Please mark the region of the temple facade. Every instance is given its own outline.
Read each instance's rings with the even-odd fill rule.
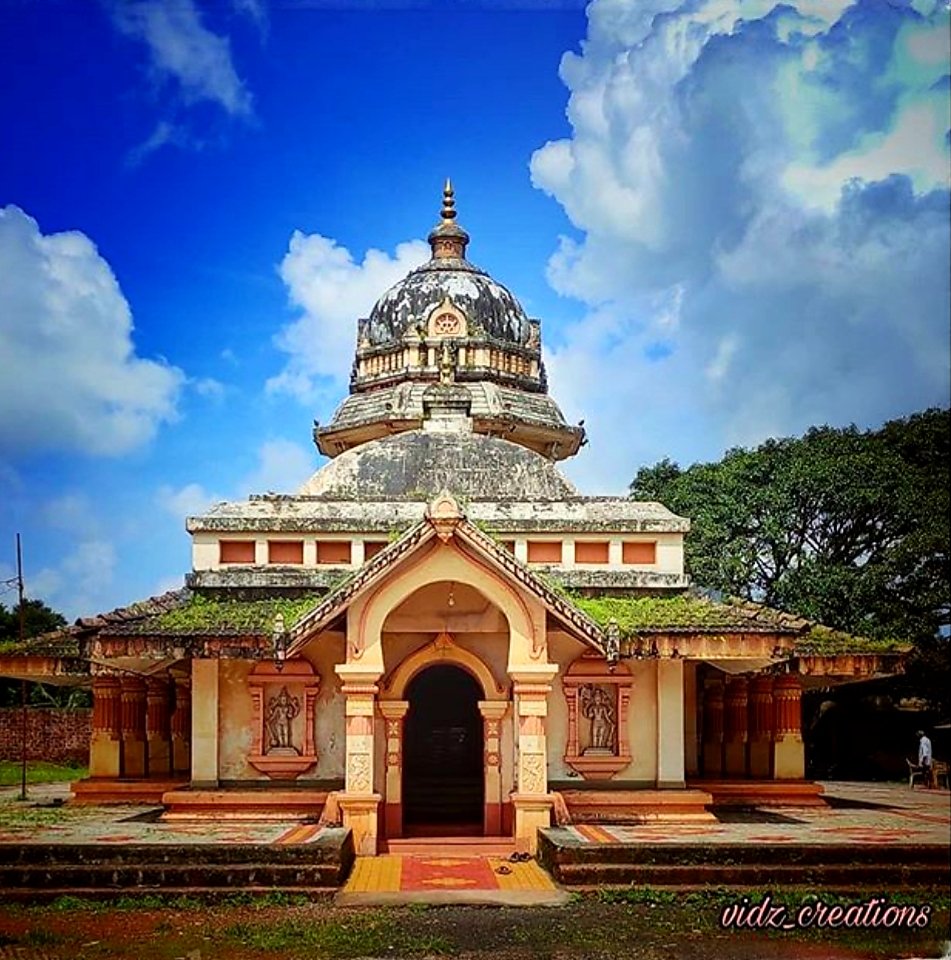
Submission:
[[[367,318],[356,320],[356,348],[349,393],[328,425],[315,424],[314,442],[328,461],[294,494],[253,496],[187,519],[193,562],[183,590],[94,617],[0,655],[0,674],[54,682],[89,682],[94,700],[89,779],[74,786],[77,802],[148,798],[165,805],[164,817],[317,815],[350,826],[358,853],[371,854],[396,837],[446,834],[514,837],[524,849],[535,850],[537,831],[557,820],[704,820],[718,802],[821,802],[820,789],[804,780],[801,698],[802,686],[894,670],[897,655],[752,603],[716,601],[694,589],[684,571],[684,541],[690,523],[659,504],[580,494],[556,467],[584,444],[584,428],[568,423],[547,388],[540,322],[527,316],[514,295],[467,259],[468,235],[457,222],[452,188],[447,182],[440,220],[429,235],[432,258],[382,295]]]

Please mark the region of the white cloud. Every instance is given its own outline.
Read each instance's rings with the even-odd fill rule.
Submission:
[[[549,362],[553,392],[572,417],[585,416],[595,455],[583,454],[569,472],[617,489],[630,480],[638,465],[668,455],[680,458],[717,457],[724,447],[825,422],[870,424],[948,399],[948,91],[935,81],[948,73],[947,11],[933,6],[928,21],[909,8],[892,8],[888,18],[869,6],[811,0],[779,6],[772,3],[593,0],[583,52],[564,56],[560,75],[569,89],[570,137],[543,145],[531,159],[532,183],[558,200],[582,236],[561,239],[547,266],[553,288],[589,304],[589,316],[566,329]],[[637,430],[619,429],[636,412]]]
[[[937,95],[910,105],[897,116],[893,128],[884,134],[876,133],[865,136],[855,150],[840,154],[828,165],[790,164],[783,176],[783,183],[804,204],[814,205],[833,213],[844,186],[854,179],[872,183],[886,178],[893,172],[900,171],[909,176],[919,193],[948,186],[951,175],[948,164],[947,145],[948,116],[945,98]]]
[[[156,493],[156,501],[159,507],[178,520],[205,513],[212,505],[221,501],[241,499],[252,493],[290,493],[298,489],[314,470],[315,454],[299,444],[283,438],[278,438],[263,442],[257,451],[257,464],[249,473],[236,481],[233,490],[225,496],[208,490],[199,483],[190,483],[178,488],[168,485],[161,486]]]
[[[240,14],[252,21],[262,36],[267,33],[268,25],[268,13],[266,5],[262,0],[232,0],[234,9]]]
[[[77,231],[43,235],[35,221],[14,205],[0,210],[0,366],[0,444],[11,454],[58,449],[105,455],[122,454],[149,441],[161,423],[175,419],[177,399],[184,377],[181,371],[163,362],[138,358],[132,340],[131,311],[109,266],[86,235]]]
[[[164,485],[159,488],[156,497],[157,502],[160,507],[177,519],[183,519],[188,516],[197,515],[203,513],[213,504],[223,498],[207,491],[203,486],[197,483],[190,483],[177,489],[169,485]]]
[[[289,493],[299,488],[314,470],[315,453],[292,441],[284,439],[276,439],[264,442],[258,450],[259,462],[257,468],[249,475],[241,480],[238,485],[239,494],[272,492],[277,493]]]
[[[34,598],[41,598],[51,607],[63,613],[69,620],[108,608],[115,575],[116,553],[113,543],[104,539],[78,541],[71,550],[67,550],[56,565],[44,567],[36,573],[24,576],[27,595]]]
[[[228,388],[221,382],[213,378],[207,377],[202,378],[196,378],[189,380],[189,386],[201,397],[217,402],[223,400]]]
[[[172,79],[178,86],[186,102],[210,101],[217,104],[229,114],[246,118],[252,115],[252,97],[233,66],[229,39],[216,34],[206,27],[199,11],[192,0],[120,0],[111,6],[114,23],[122,33],[144,41],[149,50],[152,68],[160,79]]]
[[[398,244],[393,256],[375,249],[368,250],[361,264],[355,261],[349,250],[327,237],[295,231],[280,267],[280,275],[287,287],[291,303],[303,311],[299,317],[280,331],[274,342],[290,356],[283,371],[267,381],[267,391],[292,394],[304,403],[315,402],[321,380],[331,382],[335,389],[346,383],[355,350],[356,320],[367,315],[380,294],[429,257],[429,246],[418,240]]]

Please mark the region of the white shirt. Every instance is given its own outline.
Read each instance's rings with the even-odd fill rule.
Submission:
[[[918,764],[921,765],[930,764],[932,760],[932,747],[930,739],[926,736],[922,736],[919,741]]]

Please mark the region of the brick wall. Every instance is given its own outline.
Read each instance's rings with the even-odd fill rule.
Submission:
[[[66,710],[62,709],[30,707],[27,711],[27,759],[61,762],[71,761],[88,762],[88,757],[91,721],[91,709]],[[22,714],[20,708],[1,708],[0,713],[0,759],[17,760],[21,759]]]

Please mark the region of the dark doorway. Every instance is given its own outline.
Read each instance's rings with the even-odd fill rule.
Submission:
[[[463,669],[448,665],[435,665],[424,670],[410,682],[406,695],[409,705],[404,728],[403,810],[405,827],[408,833],[482,833],[484,808],[483,725],[478,705],[483,693],[476,680]]]

